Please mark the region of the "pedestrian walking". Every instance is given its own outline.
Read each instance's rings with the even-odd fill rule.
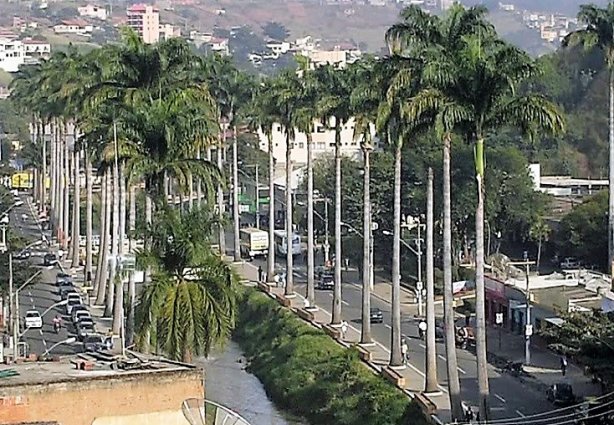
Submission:
[[[282,273],[281,278],[281,287],[284,288],[286,287],[286,273],[284,273],[286,272]]]
[[[262,266],[259,266],[258,269],[258,281],[261,282],[263,281],[263,271]]]
[[[420,339],[424,339],[425,337],[427,327],[427,323],[422,319],[419,324],[418,326],[419,336]]]
[[[345,339],[347,332],[348,328],[348,324],[346,321],[342,321],[341,326],[341,336],[343,340]]]
[[[408,360],[408,348],[407,344],[405,340],[403,340],[401,346],[401,350],[403,359],[403,363],[406,364]]]
[[[562,375],[563,377],[564,375],[565,377],[568,364],[566,355],[562,355],[560,359],[560,364]]]

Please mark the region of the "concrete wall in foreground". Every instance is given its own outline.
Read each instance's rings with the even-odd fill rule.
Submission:
[[[0,386],[0,423],[7,424],[41,421],[56,421],[62,425],[124,425],[146,425],[182,425],[187,424],[181,412],[181,403],[188,398],[204,398],[203,373],[202,369],[184,369],[129,373],[107,376],[87,377],[43,384],[29,384],[10,386]]]

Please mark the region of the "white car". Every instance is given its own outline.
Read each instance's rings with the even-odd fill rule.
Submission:
[[[35,310],[30,310],[26,312],[25,317],[25,327],[28,328],[34,328],[38,329],[42,328],[43,324],[42,317],[41,317],[39,312]]]

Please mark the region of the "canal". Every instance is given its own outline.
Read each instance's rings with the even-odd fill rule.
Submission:
[[[253,425],[305,425],[307,424],[282,412],[268,399],[264,389],[258,378],[245,370],[245,360],[239,346],[233,341],[229,341],[222,352],[214,352],[206,359],[199,359],[197,364],[205,368],[205,384],[206,398],[223,405],[237,412]]]

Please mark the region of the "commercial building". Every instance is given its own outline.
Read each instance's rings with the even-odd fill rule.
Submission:
[[[31,422],[41,423],[56,422],[63,425],[122,425],[149,424],[188,425],[181,408],[185,400],[204,398],[203,370],[190,365],[140,356],[122,362],[98,352],[91,355],[79,355],[52,362],[32,362],[0,367],[6,376],[0,379],[0,424],[16,424]]]
[[[153,6],[144,4],[135,4],[127,9],[127,25],[138,33],[142,38],[145,43],[155,43],[159,41],[160,37],[160,30],[159,9]]]
[[[332,118],[329,127],[325,126],[318,120],[314,120],[313,130],[311,134],[313,154],[314,159],[326,154],[333,154],[335,150],[335,141],[334,118]],[[361,142],[362,138],[354,139],[354,120],[351,119],[341,127],[341,151],[343,155],[360,158],[361,154]],[[273,147],[273,155],[277,164],[285,164],[286,160],[286,140],[284,127],[277,123],[273,125],[272,139]],[[307,136],[296,129],[294,131],[295,135],[292,145],[291,157],[294,164],[300,165],[307,163]],[[268,138],[262,131],[258,132],[260,150],[267,152],[269,147]],[[372,127],[373,138],[376,130]],[[375,139],[376,142],[374,147],[378,148],[377,139]]]

